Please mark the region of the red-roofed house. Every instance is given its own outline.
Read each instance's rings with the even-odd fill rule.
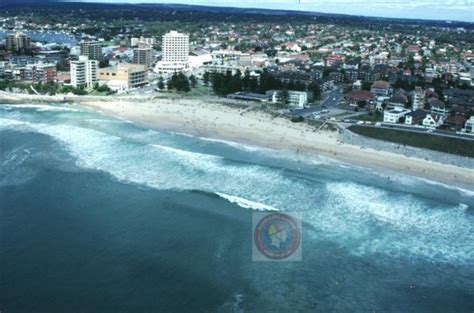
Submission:
[[[368,91],[363,90],[359,90],[357,91],[352,91],[346,94],[346,99],[352,107],[353,106],[357,106],[358,101],[365,101],[369,103],[373,102],[375,98],[374,94]]]
[[[285,44],[287,48],[289,51],[300,52],[302,51],[302,48],[295,42],[288,42]]]
[[[410,53],[418,53],[420,49],[420,47],[416,45],[410,45],[409,47],[408,45],[407,51]]]
[[[330,67],[336,64],[341,63],[341,64],[344,63],[345,59],[345,56],[336,54],[329,56],[326,60],[326,64],[329,68]]]

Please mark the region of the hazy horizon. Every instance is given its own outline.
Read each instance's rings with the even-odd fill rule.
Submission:
[[[278,9],[319,12],[324,13],[344,14],[381,17],[418,19],[451,20],[470,22],[474,22],[474,0],[449,0],[441,2],[436,0],[366,0],[326,0],[323,2],[312,0],[295,0],[262,0],[257,3],[252,0],[242,0],[238,1],[234,0],[227,1],[221,0],[122,0],[118,1],[114,0],[84,0],[83,2],[126,3],[165,3],[214,6],[230,7],[253,8]]]

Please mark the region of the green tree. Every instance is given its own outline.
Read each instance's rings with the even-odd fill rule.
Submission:
[[[311,93],[312,95],[313,101],[319,100],[321,96],[321,92],[320,85],[317,83],[314,82],[309,85],[308,89]]]
[[[105,68],[109,66],[109,60],[101,60],[99,63],[99,68]]]
[[[168,89],[174,89],[179,92],[188,92],[191,90],[189,81],[187,77],[181,72],[175,72],[172,76],[170,81],[168,84]]]
[[[192,88],[195,88],[197,84],[197,80],[195,76],[193,75],[192,74],[189,78],[189,82],[190,82]]]
[[[158,86],[159,90],[163,90],[165,89],[165,85],[163,77],[160,76],[158,80]]]
[[[361,100],[357,102],[357,106],[360,108],[364,108],[367,104],[368,103],[364,100]]]
[[[206,71],[203,75],[203,82],[205,86],[209,86],[209,84],[211,80],[211,75],[210,73]]]
[[[289,91],[287,89],[283,89],[277,93],[277,103],[278,107],[284,107],[288,106],[290,99]]]

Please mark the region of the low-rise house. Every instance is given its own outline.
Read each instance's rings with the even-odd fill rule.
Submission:
[[[336,54],[335,54],[328,57],[327,56],[326,62],[326,66],[330,67],[332,66],[336,66],[343,65],[345,60],[345,56]]]
[[[459,115],[455,116],[457,115],[453,116],[449,116],[444,122],[443,127],[447,128],[448,130],[455,131],[459,131],[463,128],[466,121],[465,117]]]
[[[399,108],[395,108],[395,109],[384,111],[384,117],[383,121],[387,123],[398,123],[403,122],[404,117],[411,112],[410,111],[410,110]]]
[[[405,94],[401,93],[399,93],[397,94],[385,101],[386,107],[387,108],[394,108],[398,107],[402,108],[406,108],[409,102],[408,98]]]
[[[420,47],[416,45],[410,45],[409,47],[408,45],[407,52],[411,54],[416,54],[420,51]]]
[[[408,125],[417,125],[421,123],[425,118],[428,113],[426,111],[422,110],[418,110],[408,113],[405,117],[405,124]]]
[[[390,86],[389,82],[385,81],[376,81],[372,84],[371,91],[372,93],[379,96],[388,96],[390,92]]]
[[[464,129],[466,133],[474,133],[474,116],[471,116],[470,119],[469,119],[466,121]]]
[[[431,109],[431,113],[436,115],[440,115],[444,117],[448,115],[449,111],[444,103],[438,100],[435,100],[430,102]]]
[[[443,94],[445,98],[446,101],[449,101],[454,98],[459,97],[471,98],[474,97],[474,91],[470,90],[465,90],[457,88],[448,88],[450,89],[445,89],[443,90]]]
[[[347,93],[346,98],[347,102],[352,106],[357,106],[358,102],[360,101],[364,101],[367,103],[373,103],[375,98],[374,94],[368,91],[362,90],[356,90],[358,91],[354,91]]]
[[[442,125],[443,125],[443,118],[441,115],[431,114],[427,114],[427,115],[423,120],[423,126],[430,128],[437,128]]]

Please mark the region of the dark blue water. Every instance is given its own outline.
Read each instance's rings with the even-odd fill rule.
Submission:
[[[211,141],[164,132],[152,131],[76,108],[36,107],[0,107],[0,311],[5,312],[460,312],[472,312],[474,307],[473,193],[390,173],[380,174],[345,166],[314,156],[297,156],[229,143]],[[303,214],[302,262],[252,262],[252,212],[219,196],[214,192],[272,206],[281,210]]]

